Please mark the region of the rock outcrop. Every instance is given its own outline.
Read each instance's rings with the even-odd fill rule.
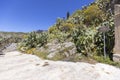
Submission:
[[[120,63],[120,57],[118,57],[118,54],[120,56],[120,5],[115,5],[115,21],[114,19],[115,25],[115,45],[114,49],[113,60],[117,62],[119,61]]]
[[[51,59],[52,58],[57,55],[65,55],[63,56],[67,57],[71,56],[77,53],[76,47],[74,43],[70,42],[58,43],[54,41],[55,42],[48,43],[44,46],[46,47],[41,47],[39,50],[42,52],[47,52],[48,54],[47,58]]]

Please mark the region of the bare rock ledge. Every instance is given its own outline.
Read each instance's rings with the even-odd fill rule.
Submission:
[[[109,65],[99,63],[95,64],[92,64],[80,62],[76,62],[76,63],[71,62],[53,61],[39,59],[37,56],[32,55],[24,54],[17,51],[13,51],[15,52],[9,52],[5,53],[5,55],[0,57],[0,80],[120,80],[120,69]]]

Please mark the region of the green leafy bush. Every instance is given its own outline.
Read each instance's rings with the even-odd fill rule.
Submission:
[[[103,20],[104,17],[105,19],[105,15],[103,11],[101,10],[100,9],[97,5],[94,4],[88,7],[88,8],[83,11],[84,15],[84,23],[88,25],[94,24],[99,25]]]
[[[64,32],[68,32],[72,31],[72,30],[74,26],[74,24],[70,23],[64,23],[60,28],[60,30]]]
[[[107,26],[109,26],[110,30],[107,32],[106,33],[106,40],[105,38],[106,42],[106,48],[107,56],[109,56],[112,61],[112,57],[114,45],[114,39],[115,41],[114,34],[114,24],[113,19],[112,17],[109,21],[103,22],[100,26],[95,28],[96,27],[87,27],[83,26],[76,28],[75,29],[72,35],[73,36],[73,40],[76,45],[76,47],[78,51],[78,52],[82,53],[86,55],[90,54],[91,55],[95,53],[100,56],[103,55],[103,50],[104,52],[103,48],[104,44],[103,43],[103,33],[98,31],[99,28],[104,25]]]
[[[75,30],[73,33],[73,36],[72,34],[74,42],[78,51],[79,52],[84,54],[85,55],[89,55],[94,53],[95,51],[95,47],[96,47],[94,43],[94,37],[97,32],[97,30],[93,27],[88,28],[84,26],[85,27],[79,27],[76,29]]]
[[[48,35],[48,33],[46,32],[38,33],[33,32],[29,33],[27,37],[20,43],[19,48],[19,49],[23,50],[21,49],[26,50],[32,48],[40,47],[47,43]]]
[[[36,38],[37,46],[40,47],[46,44],[48,39],[48,33],[47,32],[43,32],[39,34],[37,34]]]
[[[51,35],[53,32],[53,35],[55,31],[58,31],[58,28],[55,26],[53,26],[49,28],[48,31]]]
[[[48,41],[51,42],[54,40],[57,40],[59,42],[66,42],[64,41],[69,40],[69,37],[70,33],[65,33],[58,30],[54,31],[54,33],[49,34]]]

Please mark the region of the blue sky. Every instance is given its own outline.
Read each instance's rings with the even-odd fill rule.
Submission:
[[[52,25],[53,25],[58,17],[65,17],[68,10],[71,13],[78,9],[81,9],[81,7],[87,5],[95,0],[0,0],[0,31],[7,31],[12,32],[10,31],[17,32],[27,32],[40,29],[42,30],[46,30]]]

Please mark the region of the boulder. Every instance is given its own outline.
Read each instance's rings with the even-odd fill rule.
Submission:
[[[49,54],[47,57],[49,58],[53,58],[55,55],[60,54],[65,55],[63,56],[67,57],[71,56],[77,53],[77,51],[74,43],[70,42],[65,42],[63,43],[53,44],[47,43],[50,44],[46,46],[48,46],[48,50]]]
[[[47,58],[50,59],[51,59],[57,55],[65,55],[63,56],[67,57],[71,56],[77,53],[77,50],[75,44],[73,42],[69,42],[59,43],[55,41],[48,43],[43,47],[40,48],[39,51],[45,52],[49,53],[48,54]]]
[[[113,60],[116,62],[120,62],[120,54],[113,54]]]

